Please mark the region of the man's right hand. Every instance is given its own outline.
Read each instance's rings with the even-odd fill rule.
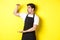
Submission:
[[[17,8],[20,8],[20,4],[16,4]]]
[[[20,4],[16,4],[16,9],[15,7],[14,13],[16,16],[20,16],[19,15]]]

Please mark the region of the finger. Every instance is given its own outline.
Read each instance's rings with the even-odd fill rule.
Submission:
[[[21,4],[17,4],[15,5],[19,5]]]

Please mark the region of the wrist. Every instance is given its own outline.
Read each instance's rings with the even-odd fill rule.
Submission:
[[[23,31],[24,34],[26,31]]]

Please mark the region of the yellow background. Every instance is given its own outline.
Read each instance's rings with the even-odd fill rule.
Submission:
[[[21,8],[20,12],[27,12],[26,8],[28,7],[26,6],[28,3],[32,3],[36,4],[37,10],[36,9],[36,13],[40,18],[40,23],[38,27],[37,26],[38,30],[36,31],[37,39],[38,40],[60,40],[60,0],[0,0],[0,40],[21,40],[22,34],[17,31],[24,29],[23,28],[23,24],[24,24],[23,20],[19,17],[16,17],[13,13],[13,12],[15,8],[17,3],[21,4]]]

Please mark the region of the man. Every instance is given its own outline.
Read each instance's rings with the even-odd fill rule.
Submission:
[[[16,5],[16,9],[14,10],[14,14],[19,17],[21,17],[24,21],[24,29],[19,31],[21,33],[23,33],[22,38],[22,40],[36,40],[36,37],[35,32],[36,28],[39,23],[39,18],[35,13],[35,8],[36,8],[34,4],[33,3],[29,3],[28,5],[27,3],[27,12],[29,13],[19,13],[20,4],[18,4]]]

